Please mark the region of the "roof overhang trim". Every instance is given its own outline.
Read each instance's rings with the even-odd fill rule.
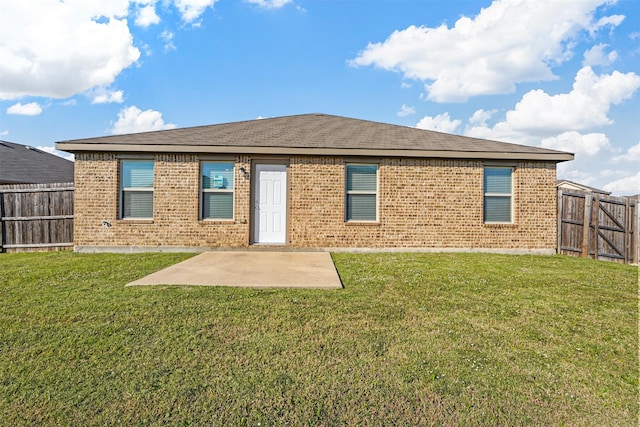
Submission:
[[[573,160],[574,155],[570,153],[559,152],[555,153],[466,151],[430,150],[397,150],[346,148],[269,147],[246,146],[222,146],[141,144],[135,145],[129,144],[125,145],[117,144],[101,144],[67,143],[61,142],[56,144],[56,149],[73,153],[80,152],[130,152],[179,153],[251,154],[335,156],[404,157],[433,158],[478,159],[523,160],[549,161],[558,162]]]

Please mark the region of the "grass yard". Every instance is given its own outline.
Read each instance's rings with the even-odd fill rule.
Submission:
[[[60,253],[0,254],[0,425],[269,425],[531,425],[638,426],[638,267],[573,258],[471,254],[333,254],[345,290],[266,290],[182,287],[124,287],[125,283],[191,256],[184,254],[144,254],[117,255]]]

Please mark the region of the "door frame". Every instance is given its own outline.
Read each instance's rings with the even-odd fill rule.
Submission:
[[[256,165],[280,165],[285,167],[286,181],[286,187],[285,191],[286,203],[285,216],[286,214],[285,225],[285,239],[284,243],[274,243],[274,245],[289,245],[290,204],[290,177],[289,168],[290,166],[288,158],[270,158],[268,159],[254,158],[251,163],[251,173],[250,204],[250,220],[249,243],[251,245],[262,244],[269,245],[269,243],[261,243],[255,241],[256,221],[257,219],[255,214],[256,202],[256,196],[258,188],[258,176],[256,172],[257,168]]]

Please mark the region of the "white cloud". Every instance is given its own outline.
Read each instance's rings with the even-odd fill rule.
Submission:
[[[606,26],[614,27],[618,26],[622,23],[625,18],[625,15],[609,15],[611,16],[606,16],[599,19],[596,24],[592,25],[589,29],[592,35],[599,29]],[[611,1],[606,1],[606,3],[612,3],[617,0]]]
[[[598,66],[602,65],[604,66],[611,65],[617,58],[617,51],[612,51],[608,53],[605,53],[605,48],[609,46],[601,43],[592,47],[584,53],[583,66]]]
[[[640,193],[640,171],[633,175],[620,179],[616,180],[605,185],[603,187],[606,191],[610,191],[613,193],[623,195],[634,195]]]
[[[100,85],[110,85],[120,72],[138,60],[140,53],[133,45],[133,39],[127,24],[129,0],[64,1],[37,0],[25,1],[0,0],[0,27],[2,31],[2,40],[0,44],[0,99],[14,99],[24,96],[40,96],[56,98],[66,98]]]
[[[612,123],[608,115],[611,105],[618,104],[631,97],[640,86],[640,76],[630,72],[625,74],[615,71],[610,74],[596,75],[590,67],[584,67],[577,73],[571,92],[551,96],[542,90],[533,90],[525,94],[512,110],[506,113],[505,120],[497,123],[492,127],[478,125],[468,128],[465,133],[470,136],[514,142],[537,146],[542,138],[556,136],[563,132],[587,130],[596,127],[608,125]]]
[[[159,35],[159,36],[164,42],[165,43],[164,48],[165,52],[172,50],[176,50],[176,46],[173,43],[174,33],[170,31],[166,30]]]
[[[608,125],[612,123],[607,115],[611,105],[618,104],[631,97],[640,86],[640,76],[632,72],[624,74],[616,71],[610,74],[597,76],[590,67],[583,67],[576,75],[572,91],[566,94],[550,95],[541,90],[533,90],[524,95],[515,108],[507,113],[507,121],[512,128],[522,130],[536,130],[559,131],[568,129],[581,130],[597,126]]]
[[[417,123],[416,128],[422,129],[431,130],[448,133],[453,133],[460,125],[462,123],[460,119],[452,120],[447,112],[434,117],[426,116]]]
[[[33,102],[25,104],[18,103],[15,104],[7,108],[7,114],[22,115],[35,116],[41,114],[42,110],[40,106],[37,102]]]
[[[542,139],[541,146],[547,148],[592,156],[596,155],[603,149],[610,148],[609,140],[605,134],[599,133],[592,133],[584,135],[574,131],[562,132],[557,136]]]
[[[257,5],[257,6],[269,9],[275,9],[280,8],[292,2],[292,0],[244,0],[247,2],[251,4]]]
[[[397,115],[401,117],[403,117],[415,114],[415,110],[413,107],[405,105],[404,103],[401,107],[400,111],[397,112]]]
[[[158,130],[173,129],[177,125],[170,123],[165,123],[160,112],[151,109],[143,111],[134,105],[123,109],[118,113],[118,120],[112,125],[111,134],[124,134]]]
[[[94,90],[89,92],[89,94],[92,98],[91,104],[119,103],[124,102],[124,95],[122,90],[115,91],[109,90],[103,87],[99,87]]]
[[[615,164],[620,161],[636,162],[640,161],[640,142],[632,146],[628,149],[625,154],[613,158],[612,160]]]
[[[54,147],[46,146],[37,146],[36,148],[40,150],[63,158],[72,161],[75,161],[74,154],[64,152],[56,150]]]
[[[160,17],[156,14],[155,5],[154,1],[140,6],[136,9],[135,25],[145,28],[149,27],[151,25],[158,24],[160,21]]]
[[[506,121],[497,122],[492,128],[485,125],[469,126],[465,128],[464,135],[479,138],[514,143],[535,146],[539,145],[541,137],[533,133],[520,132],[510,128]]]
[[[475,111],[468,121],[470,125],[479,126],[486,126],[486,122],[498,111],[496,110],[486,110],[480,109]]]
[[[174,4],[179,11],[181,15],[182,20],[186,23],[193,23],[204,13],[207,8],[212,7],[219,0],[174,0]]]
[[[395,31],[383,43],[371,43],[349,63],[354,66],[374,66],[387,70],[399,72],[406,78],[430,82],[425,85],[429,99],[438,102],[464,102],[471,96],[487,94],[512,93],[516,83],[556,79],[550,67],[555,64],[560,64],[572,56],[572,41],[582,31],[594,32],[601,27],[619,25],[623,16],[605,17],[594,23],[594,11],[611,0],[590,0],[563,2],[560,8],[556,0],[495,0],[489,7],[483,8],[475,18],[462,17],[450,29],[444,24],[436,28],[410,26],[403,30]]]
[[[592,174],[572,169],[572,162],[562,162],[557,165],[557,174],[559,179],[564,179],[572,181],[586,185],[594,184],[595,179]]]
[[[613,176],[617,174],[619,172],[614,170],[609,169],[605,169],[600,171],[600,176],[605,177]]]
[[[640,161],[640,141],[639,143],[629,148],[627,152],[624,156],[624,160],[629,161]]]
[[[140,46],[144,51],[146,56],[149,56],[153,54],[151,47],[147,44],[145,43]]]

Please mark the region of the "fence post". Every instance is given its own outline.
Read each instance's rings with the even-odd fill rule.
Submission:
[[[584,210],[583,215],[583,226],[582,247],[581,256],[587,258],[588,258],[589,254],[590,240],[590,228],[592,208],[592,196],[589,194],[585,194]]]
[[[5,222],[3,218],[5,217],[4,198],[4,193],[0,193],[0,253],[4,253],[4,246],[6,238],[5,227]]]
[[[598,260],[599,258],[600,239],[599,235],[600,225],[600,195],[596,192],[593,197],[592,204],[591,219],[593,227],[593,235],[594,255],[594,259]]]
[[[562,230],[563,208],[563,193],[562,188],[558,187],[557,190],[557,225],[556,229],[557,235],[556,253],[561,255],[562,239]]]
[[[633,218],[631,221],[633,224],[633,240],[632,247],[635,246],[633,249],[633,263],[636,264],[640,263],[640,209],[638,209],[640,204],[640,199],[635,200],[635,206],[633,210]]]
[[[632,231],[631,220],[630,202],[629,198],[626,198],[625,202],[625,208],[624,215],[625,213],[624,222],[624,263],[627,264],[631,261],[631,235]]]

